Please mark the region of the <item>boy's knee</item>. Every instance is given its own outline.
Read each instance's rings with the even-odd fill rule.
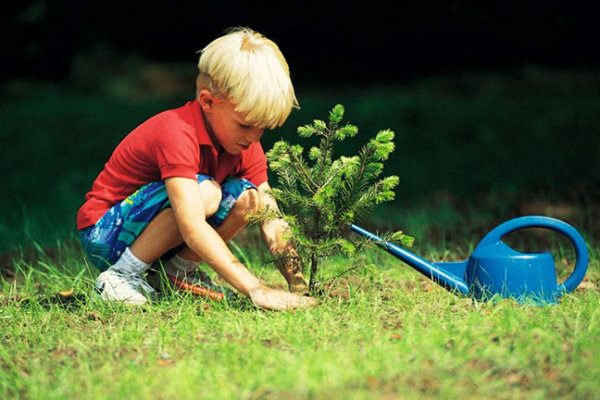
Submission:
[[[246,214],[253,212],[257,212],[259,208],[259,202],[258,191],[255,189],[248,189],[240,194],[232,211],[237,216],[246,216]]]
[[[199,184],[200,192],[206,216],[210,216],[217,212],[222,198],[222,192],[220,187],[218,183],[214,180],[205,180]]]

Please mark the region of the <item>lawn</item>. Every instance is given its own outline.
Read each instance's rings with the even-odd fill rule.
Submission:
[[[431,261],[464,261],[482,237],[500,222],[519,215],[540,214],[562,218],[582,232],[591,254],[585,283],[555,306],[527,307],[508,300],[482,304],[447,292],[385,252],[374,248],[350,260],[335,256],[322,264],[317,308],[288,312],[268,312],[256,309],[245,298],[219,303],[168,292],[145,308],[129,308],[103,303],[93,294],[92,285],[98,271],[89,267],[75,238],[74,216],[93,180],[122,136],[151,115],[189,99],[187,93],[165,98],[131,98],[114,93],[127,89],[127,78],[109,85],[112,91],[91,94],[80,87],[26,82],[3,83],[0,98],[0,164],[4,194],[0,201],[0,399],[121,398],[157,399],[215,398],[256,399],[297,398],[497,398],[501,399],[596,398],[600,372],[600,291],[599,171],[596,160],[600,143],[600,75],[579,71],[550,71],[528,68],[506,74],[469,74],[385,85],[357,84],[350,87],[298,89],[302,109],[293,113],[285,127],[265,136],[265,149],[281,136],[295,142],[295,127],[323,117],[336,102],[346,106],[346,118],[361,130],[354,144],[358,147],[381,128],[397,131],[396,148],[384,172],[401,176],[396,201],[360,223],[373,231],[402,230],[415,238],[414,252]],[[571,273],[574,255],[567,239],[531,230],[505,238],[516,250],[553,251],[560,282]],[[231,244],[238,257],[271,286],[282,287],[284,282],[268,259],[254,226]],[[354,147],[344,147],[342,153],[355,153]]]
[[[358,257],[363,267],[347,272],[349,260],[331,258],[324,267],[318,308],[289,312],[267,312],[256,309],[244,299],[222,304],[169,292],[146,308],[126,308],[100,302],[92,292],[93,278],[77,245],[65,243],[51,256],[39,250],[34,263],[16,262],[14,275],[6,273],[0,285],[0,369],[0,398],[126,398],[133,393],[139,399],[224,398],[264,399],[277,398],[501,398],[595,398],[600,377],[600,345],[597,339],[600,332],[598,249],[592,249],[592,262],[584,287],[562,298],[559,306],[527,307],[508,300],[492,303],[478,303],[445,291],[383,251],[375,249]],[[236,241],[235,251],[268,285],[282,287],[284,281],[266,260],[265,252],[240,250],[245,243],[255,243],[257,232],[252,230]],[[454,251],[428,245],[413,249],[434,260],[459,259],[475,243],[466,241]],[[558,272],[562,279],[570,272],[563,262],[572,259],[570,250],[559,246]]]

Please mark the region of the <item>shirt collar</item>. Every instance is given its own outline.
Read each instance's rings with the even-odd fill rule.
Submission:
[[[197,137],[199,145],[209,146],[215,148],[215,146],[210,137],[207,131],[204,117],[202,113],[201,107],[197,99],[189,104],[191,108],[194,121],[197,132]]]
[[[242,158],[242,154],[238,154],[236,155],[225,152],[224,151],[220,157],[218,152],[207,131],[204,117],[202,113],[201,107],[197,99],[190,103],[194,120],[195,125],[197,130],[197,134],[198,142],[200,146],[207,146],[211,148],[214,155],[219,158],[223,157],[233,163],[234,162]]]

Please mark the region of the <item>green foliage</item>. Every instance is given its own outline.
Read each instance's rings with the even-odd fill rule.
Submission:
[[[363,132],[373,132],[380,126],[393,127],[398,132],[411,132],[395,138],[394,162],[386,163],[385,173],[401,175],[402,193],[392,204],[403,210],[426,203],[433,205],[431,215],[440,215],[444,222],[455,220],[444,213],[454,207],[483,211],[488,207],[497,207],[494,222],[512,217],[519,207],[535,198],[587,204],[588,196],[596,196],[600,170],[597,160],[600,147],[600,73],[587,70],[544,70],[534,66],[505,73],[469,73],[459,76],[431,76],[403,85],[371,85],[367,88],[304,87],[301,94],[302,109],[291,114],[287,124],[272,135],[265,134],[260,141],[265,148],[271,148],[279,133],[289,139],[295,126],[303,125],[339,99],[352,113],[352,120]],[[101,77],[75,64],[74,81],[59,84],[26,80],[3,82],[0,103],[1,136],[4,145],[0,147],[0,169],[4,172],[2,186],[9,195],[0,199],[0,252],[26,247],[34,240],[47,247],[74,234],[75,216],[92,182],[120,140],[137,125],[156,113],[179,106],[191,96],[188,85],[183,85],[179,97],[167,101],[163,88],[152,91],[147,82],[140,87],[140,64],[128,63],[136,77],[127,77],[127,71],[108,69]],[[340,143],[340,154],[356,154],[364,141],[358,137]],[[597,239],[597,211],[580,215]],[[423,225],[411,225],[402,217],[402,227],[418,239],[424,231]],[[102,51],[87,64],[108,57]],[[129,82],[127,92],[117,93],[123,82]],[[381,212],[375,209],[371,217],[376,218]],[[389,226],[387,215],[380,218]],[[36,118],[31,118],[31,110],[36,110]]]
[[[313,288],[319,259],[340,253],[351,257],[359,246],[364,246],[365,242],[357,237],[345,238],[341,235],[351,224],[365,217],[375,206],[394,199],[394,188],[400,183],[397,176],[381,177],[384,162],[394,150],[394,131],[382,130],[359,150],[359,154],[351,157],[341,156],[334,160],[334,144],[358,135],[358,128],[350,124],[342,124],[345,108],[339,104],[330,111],[328,123],[316,118],[313,123],[298,127],[298,133],[301,138],[320,137],[319,144],[310,148],[307,161],[304,157],[304,148],[297,144],[291,144],[283,140],[276,142],[267,155],[270,167],[278,176],[280,185],[272,190],[272,194],[282,208],[283,216],[290,225],[292,236],[304,261],[311,264],[310,288]],[[412,243],[412,239],[397,231],[392,237],[406,245]]]

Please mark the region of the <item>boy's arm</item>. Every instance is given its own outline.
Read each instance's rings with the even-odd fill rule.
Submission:
[[[240,262],[233,255],[217,232],[206,222],[206,216],[197,182],[191,179],[174,177],[165,179],[165,185],[178,227],[183,239],[187,246],[206,262],[222,277],[234,287],[252,300],[256,305],[270,309],[287,309],[314,304],[314,299],[303,298],[292,294],[267,288]]]
[[[264,221],[260,226],[261,233],[277,267],[285,278],[287,280],[290,291],[303,294],[308,293],[308,288],[302,272],[302,265],[293,242],[286,237],[290,232],[288,223],[282,218]],[[269,207],[274,210],[279,210],[276,200],[268,193],[271,189],[267,181],[258,186],[259,199],[261,208]]]

